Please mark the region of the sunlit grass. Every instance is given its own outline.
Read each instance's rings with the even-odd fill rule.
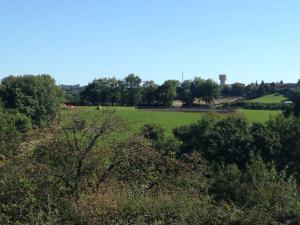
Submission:
[[[269,104],[273,103],[273,104],[277,103],[281,103],[286,100],[288,99],[284,96],[280,94],[269,94],[271,95],[267,95],[254,99],[250,100],[247,102],[258,103],[271,103]]]
[[[145,124],[156,124],[164,128],[166,136],[172,136],[172,132],[174,128],[194,123],[201,119],[206,113],[177,112],[155,111],[145,111],[136,109],[133,107],[101,107],[104,109],[111,109],[115,110],[118,116],[124,120],[129,123],[130,127],[134,130],[138,130]],[[267,121],[270,117],[278,115],[281,111],[261,110],[240,110],[245,116],[249,122],[259,122],[263,123]],[[76,108],[84,118],[91,120],[97,118],[97,115],[99,115],[99,110],[96,110],[96,106],[82,106]],[[73,111],[68,111],[66,110],[62,113],[66,116]]]

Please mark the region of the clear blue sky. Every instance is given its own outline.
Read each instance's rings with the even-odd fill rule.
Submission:
[[[295,82],[300,78],[300,0],[134,0],[0,0],[0,79],[7,75],[34,74],[49,73],[61,84],[86,84],[95,78],[107,76],[115,76],[120,79],[130,73],[138,74],[143,80],[154,80],[159,83],[167,79],[181,79],[181,71],[187,79],[197,76],[218,80],[218,74],[227,73],[229,83],[237,81],[247,83],[257,80]]]

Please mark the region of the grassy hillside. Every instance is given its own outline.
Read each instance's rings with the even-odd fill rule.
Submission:
[[[284,96],[280,94],[269,94],[271,95],[267,95],[254,99],[250,100],[247,102],[260,103],[280,103],[288,99]]]
[[[174,128],[185,125],[191,124],[201,119],[206,113],[199,113],[177,112],[168,112],[146,111],[138,110],[132,107],[113,107],[121,118],[130,123],[135,129],[139,129],[145,124],[154,123],[159,125],[165,129],[167,136],[171,136]],[[279,111],[257,110],[240,110],[250,122],[263,122],[267,121],[270,116],[274,116],[280,113]],[[96,107],[79,107],[76,109],[81,110],[82,115],[87,118],[94,118],[100,112],[96,110]],[[66,115],[71,111],[64,111],[64,114]],[[106,108],[111,108],[110,106]]]

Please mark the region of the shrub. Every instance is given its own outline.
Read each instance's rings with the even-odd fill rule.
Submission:
[[[251,144],[251,136],[248,123],[244,118],[237,116],[230,116],[221,120],[217,120],[211,117],[209,118],[204,118],[200,121],[187,127],[178,128],[174,130],[174,135],[183,142],[181,149],[181,154],[196,151],[201,153],[207,161],[221,163],[223,162],[228,163],[235,163],[240,166],[243,166],[248,161],[251,150],[250,148]]]
[[[32,129],[31,120],[23,114],[11,112],[4,111],[0,112],[0,158],[3,157],[8,157],[14,155],[18,149],[18,147],[23,139],[29,135],[31,133]]]
[[[287,176],[285,172],[278,173],[273,165],[269,166],[262,161],[261,158],[252,158],[244,171],[242,171],[234,165],[221,166],[218,170],[217,176],[213,178],[213,182],[211,187],[210,192],[218,201],[225,201],[238,207],[244,211],[244,221],[250,220],[248,224],[255,224],[252,222],[262,220],[259,224],[269,224],[269,221],[273,221],[282,222],[292,218],[300,218],[300,203],[299,205],[300,196],[298,192],[295,178]]]
[[[141,132],[144,137],[151,141],[156,142],[159,140],[162,140],[164,137],[164,129],[161,127],[155,124],[145,124],[142,128]]]

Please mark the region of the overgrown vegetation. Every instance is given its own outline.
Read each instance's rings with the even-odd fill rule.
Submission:
[[[190,128],[182,128],[176,131],[182,139],[186,129],[194,131],[186,134],[194,144],[189,148],[185,140],[181,143],[177,142],[178,152],[174,151],[176,146],[170,148],[159,127],[151,125],[145,127],[142,134],[136,133],[127,138],[122,138],[122,134],[128,127],[110,111],[100,111],[98,117],[93,121],[86,121],[79,115],[74,114],[69,120],[62,123],[54,122],[47,128],[42,128],[14,148],[19,149],[1,160],[1,168],[0,196],[1,202],[0,212],[2,224],[174,224],[269,224],[273,223],[282,224],[291,219],[300,218],[299,192],[297,188],[298,176],[293,177],[292,174],[297,174],[298,168],[294,167],[297,157],[290,163],[291,158],[280,163],[276,159],[282,158],[281,153],[298,147],[297,131],[286,140],[284,135],[276,142],[277,135],[273,133],[280,126],[300,126],[294,118],[285,119],[277,118],[282,122],[275,126],[275,119],[265,126],[257,124],[251,127],[241,118],[227,118],[218,122],[211,118],[206,118]],[[282,144],[294,140],[294,145],[282,146]],[[283,149],[279,152],[275,151],[278,144]],[[271,164],[271,158],[275,160],[275,164]],[[202,145],[201,141],[205,142],[208,146]],[[202,134],[198,132],[195,128],[200,129]],[[254,150],[252,155],[248,149]]]
[[[29,100],[23,102],[16,97],[10,99],[11,105],[6,104],[5,99],[14,88],[1,88],[4,107],[0,107],[0,224],[12,225],[43,224],[74,224],[78,225],[119,224],[188,224],[217,225],[221,224],[234,225],[296,224],[300,218],[300,169],[299,165],[300,151],[300,121],[298,112],[298,97],[295,93],[294,106],[289,115],[270,118],[265,124],[248,122],[241,114],[223,117],[213,114],[204,116],[196,123],[174,129],[174,137],[164,136],[164,129],[152,122],[143,126],[140,130],[132,129],[114,110],[100,109],[95,111],[92,118],[88,118],[80,111],[75,110],[58,117],[58,102],[55,109],[45,111],[46,124],[26,113],[37,111],[36,105],[31,103],[43,99],[44,92],[26,92],[19,80],[24,80],[34,86],[30,90],[39,90],[35,85],[39,86],[38,81],[29,77],[18,77],[16,96]],[[4,82],[6,87],[12,87]],[[28,110],[23,111],[23,106]]]

